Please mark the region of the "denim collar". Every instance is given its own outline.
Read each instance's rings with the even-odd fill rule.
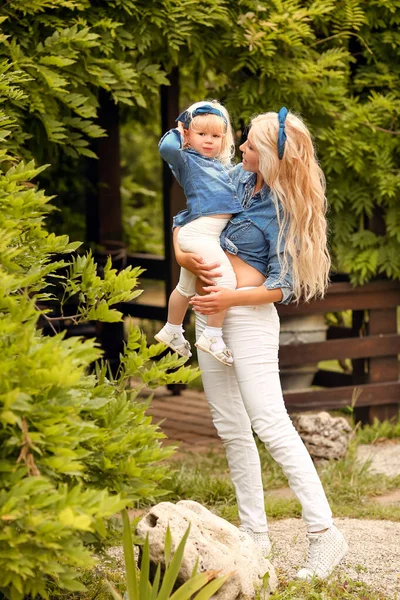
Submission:
[[[240,182],[246,184],[253,176],[254,180],[256,178],[256,174],[252,172],[243,170],[243,167],[242,169],[242,173],[241,173],[239,178]]]
[[[251,186],[253,189],[256,184],[256,173],[242,170],[242,172],[239,177],[239,181],[247,187]],[[270,194],[270,188],[265,182],[263,186],[259,192],[262,199],[264,199]]]

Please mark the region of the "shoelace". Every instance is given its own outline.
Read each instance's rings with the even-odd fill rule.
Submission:
[[[305,566],[312,569],[315,568],[315,565],[319,558],[319,546],[322,540],[321,537],[316,538],[312,537],[309,537],[309,544],[307,561]]]

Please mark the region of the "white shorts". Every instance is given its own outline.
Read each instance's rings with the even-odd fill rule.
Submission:
[[[178,233],[178,242],[182,251],[187,252],[192,252],[200,255],[207,264],[215,262],[221,263],[218,269],[222,275],[214,280],[216,285],[230,289],[235,289],[237,284],[235,274],[231,264],[228,258],[220,245],[220,234],[230,219],[207,217],[199,217],[199,218],[181,227]],[[176,289],[182,296],[189,297],[194,296],[196,289],[196,276],[186,269],[181,268],[179,281]]]

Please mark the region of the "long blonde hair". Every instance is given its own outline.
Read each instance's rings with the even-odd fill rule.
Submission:
[[[278,157],[277,143],[279,126],[277,112],[268,112],[255,117],[251,124],[252,141],[259,153],[259,170],[265,182],[271,189],[275,204],[279,224],[278,253],[283,278],[287,271],[292,270],[294,300],[308,301],[315,297],[323,297],[329,281],[329,274],[331,262],[327,246],[327,223],[326,219],[327,203],[325,193],[326,188],[324,175],[318,163],[310,133],[303,121],[291,112],[287,115],[285,129],[287,137],[282,160]]]
[[[231,124],[229,114],[225,107],[216,100],[205,100],[193,104],[186,110],[191,114],[198,108],[206,104],[212,105],[212,107],[218,109],[224,116],[226,120],[226,124],[220,116],[213,114],[196,115],[190,122],[189,129],[195,130],[199,126],[222,133],[223,137],[221,151],[216,158],[225,166],[231,166],[235,151],[234,138]]]

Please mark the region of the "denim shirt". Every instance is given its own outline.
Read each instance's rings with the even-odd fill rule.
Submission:
[[[278,258],[279,253],[277,247],[279,227],[274,201],[270,190],[266,184],[253,196],[253,192],[256,182],[256,174],[244,171],[240,163],[231,172],[231,177],[244,210],[240,215],[233,216],[221,234],[221,245],[223,249],[232,254],[237,256],[260,272],[266,277],[265,286],[269,290],[281,288],[283,296],[281,303],[289,304],[293,296],[292,283],[292,277],[290,271],[282,278],[281,269]],[[284,238],[281,245],[283,250]]]
[[[229,174],[230,169],[224,166],[216,159],[205,157],[191,148],[182,149],[182,138],[180,132],[176,129],[172,129],[163,136],[159,143],[159,150],[162,157],[169,165],[178,182],[183,188],[187,202],[187,208],[176,215],[173,220],[173,227],[182,226],[200,217],[221,214],[237,214],[244,211],[238,199],[236,191]]]

